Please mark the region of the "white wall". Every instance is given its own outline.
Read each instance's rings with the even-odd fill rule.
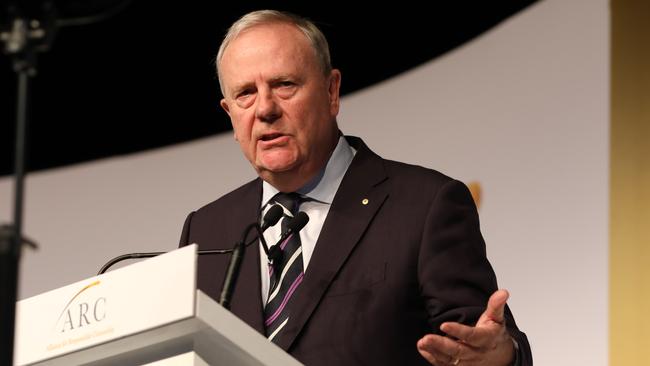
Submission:
[[[355,94],[345,99],[341,125],[345,133],[361,135],[380,155],[435,168],[466,182],[479,181],[483,188],[482,229],[488,245],[488,255],[496,270],[500,286],[508,288],[512,295],[510,303],[519,324],[529,335],[537,365],[607,365],[608,267],[609,49],[609,14],[607,1],[543,1],[509,20],[479,39],[443,57],[382,84]]]
[[[529,335],[537,365],[607,365],[607,298],[609,58],[609,12],[606,0],[546,0],[534,5],[464,47],[398,77],[344,98],[340,124],[344,133],[362,136],[375,151],[386,157],[435,168],[464,181],[479,181],[483,188],[482,225],[491,259],[502,286],[512,291],[511,305],[521,328]],[[42,245],[38,252],[25,251],[21,265],[20,297],[25,298],[93,275],[107,259],[126,252],[174,249],[185,214],[255,176],[229,134],[155,151],[31,174],[27,182],[24,232]],[[0,221],[9,221],[11,206],[11,180],[0,180]]]

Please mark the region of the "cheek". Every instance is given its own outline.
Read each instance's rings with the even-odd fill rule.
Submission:
[[[247,118],[245,114],[236,114],[238,115],[233,114],[231,117],[231,121],[233,128],[236,140],[242,143],[249,141],[251,135],[252,123],[249,123]]]

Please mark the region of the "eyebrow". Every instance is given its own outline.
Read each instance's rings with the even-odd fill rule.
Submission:
[[[232,96],[236,96],[241,92],[251,87],[252,86],[254,86],[254,83],[243,83],[232,88]]]
[[[271,84],[272,83],[274,83],[286,80],[289,79],[293,80],[298,78],[294,76],[289,74],[282,74],[284,75],[277,76],[270,79]]]
[[[304,84],[305,82],[305,77],[300,75],[294,74],[285,74],[285,75],[273,78],[270,81],[271,85],[275,86],[285,81],[288,81],[295,85],[300,86]]]
[[[289,80],[294,81],[298,83],[302,81],[302,78],[297,75],[288,73],[273,77],[265,82],[269,84],[274,84],[282,81]],[[240,93],[245,90],[251,87],[255,87],[255,82],[245,82],[232,88],[233,96],[234,98]]]

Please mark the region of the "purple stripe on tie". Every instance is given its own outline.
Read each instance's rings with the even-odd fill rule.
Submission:
[[[273,265],[269,263],[268,265],[269,271],[269,276],[272,276],[273,272]]]
[[[274,314],[265,321],[265,325],[268,327],[280,314],[285,307],[288,301],[302,280],[304,275],[304,271],[296,278],[290,287],[281,304],[278,309],[274,313]]]
[[[281,244],[280,246],[282,251],[285,247],[294,234],[293,232],[292,234],[287,237]]]

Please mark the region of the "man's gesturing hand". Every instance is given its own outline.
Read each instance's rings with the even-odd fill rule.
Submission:
[[[454,322],[443,323],[440,328],[448,337],[431,334],[426,335],[417,342],[417,348],[421,355],[433,365],[440,366],[453,365],[472,366],[470,365],[503,366],[510,365],[514,359],[514,344],[505,327],[504,308],[510,294],[505,290],[499,290],[491,295],[485,310],[474,327]]]

